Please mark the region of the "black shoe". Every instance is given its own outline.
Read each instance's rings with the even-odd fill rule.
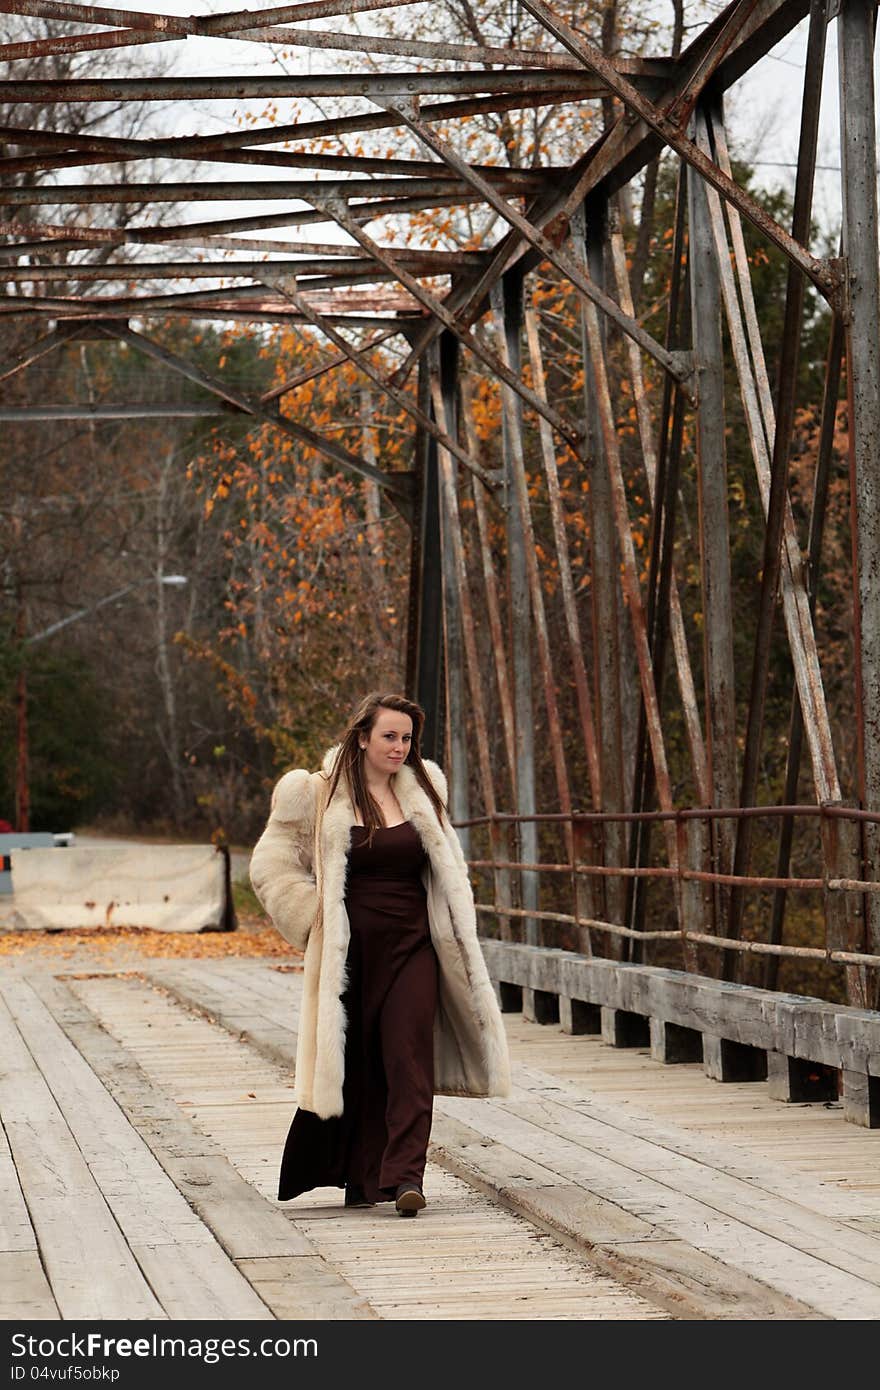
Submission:
[[[426,1200],[421,1190],[413,1183],[401,1185],[397,1190],[396,1197],[396,1209],[399,1215],[409,1217],[415,1217],[426,1205]]]
[[[375,1204],[367,1199],[362,1188],[358,1185],[352,1184],[346,1184],[344,1203],[345,1207],[370,1207]]]

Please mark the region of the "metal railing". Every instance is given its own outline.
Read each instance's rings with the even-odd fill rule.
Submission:
[[[744,954],[770,956],[880,969],[880,953],[851,949],[829,939],[829,912],[825,916],[826,943],[821,947],[746,939],[696,930],[684,911],[679,910],[680,924],[677,928],[643,930],[595,916],[492,903],[476,902],[478,913],[514,920],[530,920],[587,929],[618,938],[648,942],[669,941],[709,946]],[[570,876],[571,880],[600,878],[670,880],[677,884],[696,883],[759,891],[813,890],[828,895],[860,895],[880,892],[880,882],[833,872],[811,877],[745,875],[684,867],[685,855],[680,853],[676,867],[660,865],[638,867],[581,862],[539,862],[514,859],[467,859],[470,869]],[[680,844],[684,842],[687,823],[720,820],[810,818],[826,822],[880,825],[880,814],[839,805],[785,805],[738,808],[684,808],[673,811],[633,812],[582,812],[521,815],[498,813],[456,821],[457,828],[504,827],[528,822],[569,828],[571,833],[563,837],[570,843],[584,843],[577,831],[611,822],[675,822]],[[865,918],[860,914],[862,933],[868,929]]]

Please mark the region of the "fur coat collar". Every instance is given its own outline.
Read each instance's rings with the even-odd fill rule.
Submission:
[[[252,857],[251,876],[256,893],[284,937],[305,953],[302,1002],[298,1027],[295,1090],[297,1104],[325,1118],[342,1113],[346,1019],[341,997],[347,984],[346,960],[351,932],[344,899],[350,829],[357,819],[344,775],[323,815],[320,837],[322,913],[317,915],[318,889],[315,868],[315,805],[320,782],[322,799],[341,744],[326,750],[320,774],[296,769],[284,775],[274,789],[270,819]],[[434,1022],[435,1093],[502,1097],[510,1091],[509,1057],[503,1022],[478,939],[473,895],[459,839],[445,812],[441,823],[409,764],[404,763],[391,778],[404,818],[413,823],[428,857],[422,874],[432,941],[438,962],[438,1004]],[[447,800],[447,778],[435,762],[423,758],[424,766],[445,807]]]

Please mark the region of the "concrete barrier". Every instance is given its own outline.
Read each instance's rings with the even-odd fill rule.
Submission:
[[[13,892],[12,879],[10,867],[10,857],[13,849],[28,848],[46,848],[57,844],[56,836],[49,832],[10,832],[0,834],[0,895],[7,896]]]
[[[235,925],[230,888],[229,858],[227,850],[209,845],[151,845],[126,843],[111,847],[36,848],[11,850],[13,895],[0,900],[0,930],[26,930],[128,926],[149,927],[157,930],[194,932],[205,928],[228,929]]]

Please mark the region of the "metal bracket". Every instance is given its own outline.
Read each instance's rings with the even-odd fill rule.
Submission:
[[[130,329],[130,321],[113,318],[105,318],[96,317],[80,321],[71,326],[69,337],[73,339],[97,339],[109,336],[121,336]]]
[[[680,386],[695,403],[695,380],[696,364],[694,354],[691,350],[684,349],[670,350],[671,363],[676,373]]]
[[[399,114],[405,118],[415,121],[419,119],[420,111],[420,98],[416,95],[406,97],[388,97],[370,96],[369,100],[375,105],[393,114]]]
[[[846,326],[852,322],[852,315],[850,299],[849,264],[847,257],[841,256],[829,259],[824,263],[832,274],[833,280],[833,288],[828,292],[827,301],[834,312]]]

